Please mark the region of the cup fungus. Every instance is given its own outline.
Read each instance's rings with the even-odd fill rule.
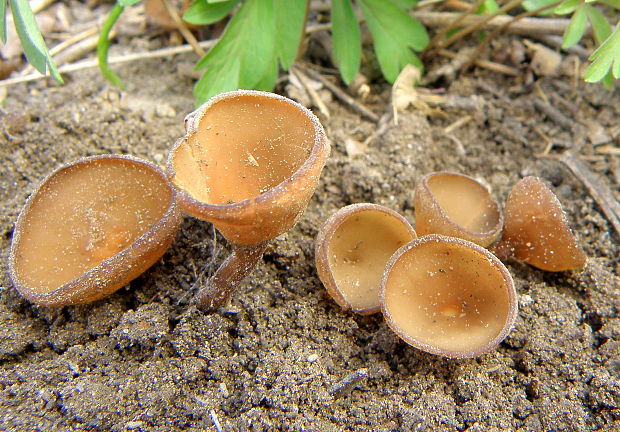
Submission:
[[[394,252],[417,237],[411,225],[398,213],[388,208],[379,205],[363,203],[350,205],[339,210],[328,219],[320,230],[316,240],[315,252],[316,266],[320,278],[329,293],[342,308],[362,314],[376,313],[380,310],[378,293],[381,280],[387,261]]]
[[[552,191],[539,178],[531,176],[522,179],[514,185],[506,201],[505,208],[505,225],[502,239],[497,249],[512,252],[517,259],[524,261],[535,267],[548,271],[560,271],[585,267],[586,257],[572,234],[560,202]]]
[[[400,248],[389,260],[381,283],[380,300],[383,313],[389,326],[410,345],[430,353],[457,358],[469,358],[478,356],[492,349],[505,338],[515,321],[517,310],[516,292],[511,276],[501,261],[485,249],[466,240],[438,235],[426,235]]]
[[[496,202],[492,200],[488,190],[481,184],[472,178],[461,174],[446,172],[436,172],[424,176],[416,186],[414,196],[414,203],[416,218],[416,232],[421,236],[429,234],[439,234],[461,238],[475,243],[485,247],[496,241],[500,234],[503,221],[501,212]]]
[[[186,117],[186,135],[175,143],[170,153],[167,164],[168,176],[179,191],[180,204],[185,211],[191,215],[211,222],[233,246],[233,252],[198,295],[199,306],[207,310],[226,301],[242,279],[251,271],[262,256],[267,241],[288,230],[304,211],[318,183],[319,176],[329,154],[330,145],[318,120],[308,109],[284,97],[270,93],[240,90],[217,95]]]
[[[16,288],[23,296],[40,305],[53,306],[87,303],[110,294],[141,274],[161,257],[171,243],[180,222],[181,215],[176,202],[175,192],[160,169],[151,163],[127,156],[104,155],[86,158],[64,166],[49,175],[29,198],[16,223],[9,259],[9,274]]]

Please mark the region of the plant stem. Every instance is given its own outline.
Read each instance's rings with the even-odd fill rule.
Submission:
[[[263,242],[255,245],[233,245],[233,252],[221,265],[217,271],[210,279],[207,283],[198,293],[196,297],[198,308],[204,311],[210,311],[227,302],[232,294],[237,288],[242,280],[255,268],[258,262],[262,257],[267,246],[268,242]]]
[[[110,41],[108,38],[112,28],[125,8],[116,3],[115,3],[109,15],[105,21],[101,30],[97,46],[97,54],[100,70],[103,76],[111,83],[115,86],[120,88],[124,88],[124,84],[120,77],[110,68],[107,60],[109,47],[110,47]]]

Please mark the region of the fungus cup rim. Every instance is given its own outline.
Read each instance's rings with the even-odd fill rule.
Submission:
[[[502,342],[512,329],[516,320],[518,311],[518,301],[517,294],[513,279],[505,265],[493,254],[481,246],[469,241],[460,238],[445,236],[437,234],[431,234],[418,238],[403,246],[393,254],[387,264],[383,275],[379,292],[379,296],[382,313],[388,325],[399,337],[410,345],[425,352],[450,358],[465,359],[477,357],[490,351]],[[509,306],[504,324],[497,336],[481,347],[469,352],[461,351],[445,351],[424,343],[420,342],[402,330],[394,321],[392,316],[386,306],[385,298],[388,279],[393,267],[402,256],[417,246],[430,242],[445,242],[467,247],[478,253],[488,260],[491,265],[498,270],[505,282],[504,286],[508,294]]]
[[[356,203],[340,208],[325,221],[320,229],[315,241],[315,262],[318,257],[325,263],[324,267],[316,266],[317,270],[320,274],[320,279],[323,280],[322,275],[331,283],[327,286],[324,282],[323,284],[329,293],[336,302],[343,310],[352,312],[363,315],[368,315],[376,313],[381,310],[381,303],[376,307],[364,309],[356,309],[347,301],[339,288],[337,284],[330,264],[328,251],[329,247],[328,243],[341,225],[352,216],[357,213],[365,211],[376,211],[384,213],[397,219],[402,222],[414,239],[418,237],[413,227],[405,217],[399,213],[387,207],[378,204],[370,203]]]
[[[27,199],[14,226],[13,233],[9,255],[8,272],[10,280],[19,293],[29,300],[41,306],[54,306],[89,302],[91,297],[87,297],[85,302],[84,295],[96,286],[100,291],[104,291],[103,286],[98,283],[100,272],[105,271],[115,272],[126,266],[120,264],[133,250],[151,242],[154,233],[158,232],[161,227],[173,222],[176,226],[180,223],[181,217],[176,190],[169,181],[161,168],[152,162],[130,155],[120,154],[104,154],[80,158],[73,162],[60,166],[41,180]],[[169,204],[159,220],[146,231],[126,247],[70,281],[48,292],[38,292],[31,289],[21,281],[16,269],[17,250],[20,244],[25,218],[42,187],[55,176],[68,169],[100,160],[119,160],[145,166],[159,176],[164,184],[171,192]]]
[[[219,94],[211,98],[194,111],[185,117],[186,134],[175,142],[169,152],[166,164],[166,175],[178,193],[178,198],[182,208],[187,212],[186,207],[198,208],[202,216],[197,216],[193,210],[190,214],[201,219],[212,217],[221,221],[238,221],[238,215],[243,212],[273,201],[274,197],[286,195],[291,185],[303,178],[316,164],[326,160],[329,155],[331,147],[323,127],[316,116],[306,107],[286,97],[273,93],[254,90],[236,90]],[[199,123],[208,110],[215,104],[239,96],[263,97],[287,103],[297,109],[309,119],[312,125],[314,133],[313,145],[310,153],[303,163],[292,175],[268,190],[254,197],[229,204],[211,204],[197,199],[186,190],[176,185],[172,179],[177,175],[173,165],[173,160],[177,150],[191,136],[197,132]]]
[[[499,238],[504,225],[504,215],[500,206],[491,196],[489,189],[479,181],[472,177],[461,173],[449,171],[439,171],[427,174],[422,177],[419,182],[420,187],[424,188],[424,192],[432,197],[432,206],[438,210],[440,214],[450,226],[466,233],[473,238],[491,238],[492,240],[489,244],[495,243]],[[484,232],[479,232],[473,231],[462,226],[446,213],[435,197],[428,183],[429,178],[437,175],[450,175],[456,177],[464,178],[471,181],[483,189],[488,193],[490,199],[498,213],[499,217],[497,222],[491,230]]]

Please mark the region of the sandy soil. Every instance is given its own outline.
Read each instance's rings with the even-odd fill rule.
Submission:
[[[556,145],[555,152],[585,140],[581,153],[588,166],[619,197],[620,162],[617,156],[598,156],[592,144],[596,127],[619,136],[620,94],[580,83],[576,89],[562,80],[542,80],[540,89],[583,133],[572,133],[539,113],[533,102],[541,93],[536,88],[511,90],[512,83],[489,74],[458,79],[447,91],[472,103],[468,109],[446,108],[440,114],[401,113],[399,126],[389,126],[355,157],[346,152],[345,139],[365,140],[377,127],[333,101],[331,118],[322,120],[334,147],[318,190],[300,223],[273,243],[262,262],[226,308],[209,316],[198,312],[190,303],[193,294],[228,252],[226,243],[209,224],[186,217],[171,250],[146,273],[110,297],[89,305],[54,309],[35,306],[22,299],[12,287],[5,270],[14,222],[25,200],[41,178],[60,165],[83,156],[106,153],[127,153],[162,163],[172,142],[183,133],[183,116],[193,109],[190,79],[176,73],[178,63],[193,61],[179,56],[172,61],[146,61],[118,69],[129,85],[124,92],[109,87],[96,71],[73,73],[64,88],[42,82],[12,88],[6,104],[0,148],[0,250],[0,429],[13,431],[122,430],[147,431],[215,430],[214,418],[224,431],[267,430],[316,431],[578,431],[591,430],[620,431],[620,390],[619,239],[583,185],[557,161],[536,157],[547,146],[538,129]],[[496,350],[472,360],[449,360],[418,351],[395,337],[379,315],[362,317],[342,312],[321,286],[314,267],[313,240],[321,223],[339,207],[356,202],[378,202],[399,211],[413,222],[412,191],[417,178],[433,170],[454,170],[485,180],[498,200],[503,200],[512,184],[526,174],[540,175],[556,192],[589,259],[585,271],[548,273],[514,261],[507,263],[517,285],[520,309],[515,328]],[[386,108],[387,94],[377,87],[371,103],[378,112]],[[443,129],[466,115],[472,119],[447,136]],[[364,373],[351,387],[336,391],[339,382]]]

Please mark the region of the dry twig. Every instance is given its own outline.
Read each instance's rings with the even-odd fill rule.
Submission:
[[[555,7],[560,4],[560,0],[553,3],[540,7],[534,10],[524,12],[516,16],[509,22],[495,29],[488,34],[486,36],[483,41],[480,42],[474,51],[463,69],[465,71],[473,64],[477,63],[480,56],[483,50],[488,47],[491,41],[510,26],[519,21],[528,17],[536,15],[544,11]]]
[[[336,85],[317,72],[307,67],[300,65],[296,66],[300,68],[311,78],[321,82],[324,86],[334,94],[334,96],[364,117],[374,122],[379,122],[379,117],[365,106],[347,94]]]
[[[182,46],[163,48],[158,50],[134,53],[111,57],[107,60],[109,64],[117,64],[152,58],[168,57],[173,55],[185,53],[193,51],[193,47],[189,45],[182,45]],[[69,64],[59,67],[59,73],[68,73],[91,68],[98,67],[98,61],[95,59],[91,59]],[[10,86],[16,84],[47,78],[50,76],[34,73],[29,75],[12,78],[0,81],[0,88]],[[212,47],[218,40],[209,40],[198,43],[204,49]]]
[[[319,95],[309,82],[308,77],[296,66],[291,67],[291,72],[295,75],[310,97],[315,105],[319,108],[320,112],[324,114],[328,119],[330,116],[330,112],[328,108]]]
[[[171,4],[169,0],[161,0],[168,13],[175,23],[175,24],[185,40],[191,45],[194,50],[199,56],[203,57],[206,53],[201,47],[195,37],[187,27]]]
[[[527,36],[556,34],[554,35],[562,35],[565,31],[570,21],[569,19],[542,18],[525,18],[509,26],[506,30],[507,33]],[[428,27],[435,28],[440,28],[451,23],[461,13],[449,12],[441,12],[419,11],[411,14],[423,24]],[[495,16],[495,17],[483,23],[480,28],[484,30],[491,30],[512,22],[513,17],[507,16]],[[470,15],[463,19],[461,24],[468,27],[479,24],[483,21],[484,16],[476,15]],[[590,30],[587,28],[586,33]]]
[[[620,237],[620,204],[608,187],[600,181],[598,177],[571,151],[567,151],[557,156],[548,156],[561,162],[582,182],[592,197],[597,203],[619,237]]]
[[[557,124],[563,128],[569,131],[573,130],[575,122],[571,120],[554,107],[548,103],[546,103],[539,99],[534,99],[534,107],[544,114],[550,119]]]

